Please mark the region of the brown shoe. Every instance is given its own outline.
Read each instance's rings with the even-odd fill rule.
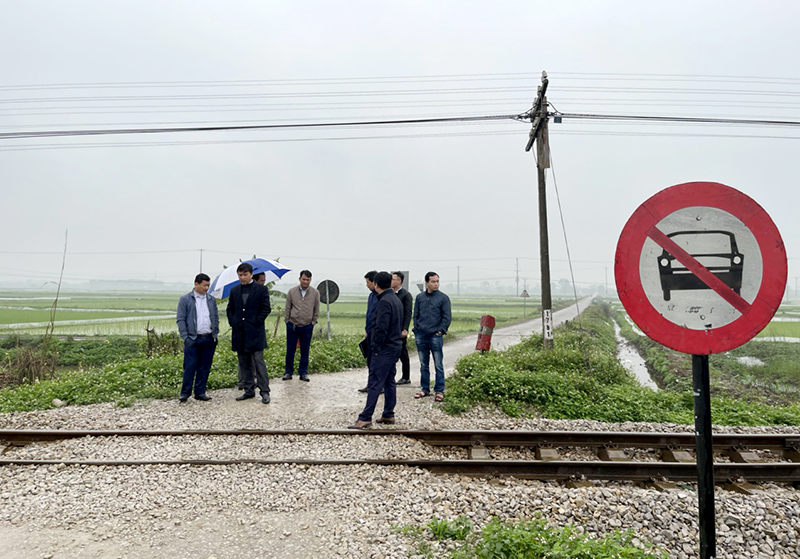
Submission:
[[[367,429],[371,427],[372,426],[372,422],[368,421],[357,420],[354,424],[347,427],[349,429],[354,429],[358,430]]]
[[[396,421],[394,417],[389,418],[383,417],[380,418],[375,421],[380,424],[394,425]]]

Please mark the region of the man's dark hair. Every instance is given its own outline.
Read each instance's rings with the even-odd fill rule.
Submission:
[[[431,271],[429,271],[425,276],[425,283],[427,284],[429,281],[431,277],[436,276],[438,277],[439,275],[438,273]]]
[[[252,273],[253,269],[252,265],[246,262],[242,262],[237,268],[237,272],[248,272]]]
[[[204,281],[210,281],[210,277],[204,273],[200,273],[196,275],[194,282],[196,284],[198,284]]]
[[[310,279],[312,278],[312,273],[308,270],[302,270],[300,273],[301,278],[303,276],[304,276]]]
[[[403,273],[399,271],[396,271],[391,274],[396,275],[397,275],[401,281],[401,283],[404,281],[405,277]]]
[[[261,272],[261,273],[256,274],[253,276],[253,280],[257,282],[260,278],[264,277],[265,279],[265,272]]]
[[[391,281],[392,277],[390,273],[385,271],[381,271],[376,273],[374,277],[374,281],[380,289],[385,290],[391,288]]]
[[[370,281],[370,282],[374,282],[375,281],[375,277],[378,272],[376,270],[372,270],[372,271],[367,272],[364,277],[366,279]]]

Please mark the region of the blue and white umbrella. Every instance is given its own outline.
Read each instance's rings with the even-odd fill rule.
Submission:
[[[232,288],[239,283],[237,271],[238,264],[225,269],[212,281],[209,292],[212,296],[218,299],[222,299],[228,297]],[[243,262],[253,265],[253,274],[266,273],[266,282],[277,281],[284,275],[291,270],[277,262],[259,258],[254,258]]]

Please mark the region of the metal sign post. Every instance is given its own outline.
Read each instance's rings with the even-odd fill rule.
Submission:
[[[692,355],[693,369],[693,386],[695,417],[695,424],[698,485],[699,525],[700,537],[700,555],[703,559],[716,557],[715,498],[715,489],[713,465],[712,430],[710,399],[709,360],[708,355]]]
[[[692,354],[701,559],[715,559],[716,549],[712,425],[709,388],[709,354],[728,351],[749,341],[769,323],[781,303],[788,271],[785,247],[777,229],[768,215],[758,204],[743,193],[719,183],[697,182],[677,185],[661,191],[643,203],[628,220],[620,236],[615,259],[615,276],[619,297],[630,317],[642,331],[657,342],[680,352]]]
[[[523,316],[526,317],[527,315],[526,308],[526,304],[527,298],[529,298],[530,297],[526,289],[524,289],[521,295],[519,296],[523,298]]]
[[[327,339],[331,341],[331,330],[330,309],[330,305],[338,299],[339,293],[339,289],[337,284],[331,280],[324,280],[318,285],[317,289],[320,294],[320,301],[326,304],[327,316]]]

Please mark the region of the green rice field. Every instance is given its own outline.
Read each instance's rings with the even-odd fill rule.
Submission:
[[[147,326],[159,333],[176,332],[175,311],[180,293],[95,294],[79,293],[65,293],[60,296],[56,313],[54,334],[61,336],[144,336]],[[456,335],[477,332],[481,316],[487,314],[495,316],[498,326],[539,316],[538,300],[509,297],[452,297],[452,322],[449,333]],[[44,297],[39,293],[16,292],[0,292],[0,334],[43,334],[49,322],[53,297]],[[367,295],[362,296],[346,295],[330,306],[331,330],[333,335],[357,335],[363,332]],[[283,299],[272,297],[273,311],[266,321],[269,333],[276,332],[279,337],[284,334],[282,315]],[[327,333],[327,315],[325,305],[321,305],[317,333]],[[220,304],[221,332],[223,336],[228,332],[225,310],[226,300]],[[554,310],[570,305],[572,301],[565,299],[553,301]]]

